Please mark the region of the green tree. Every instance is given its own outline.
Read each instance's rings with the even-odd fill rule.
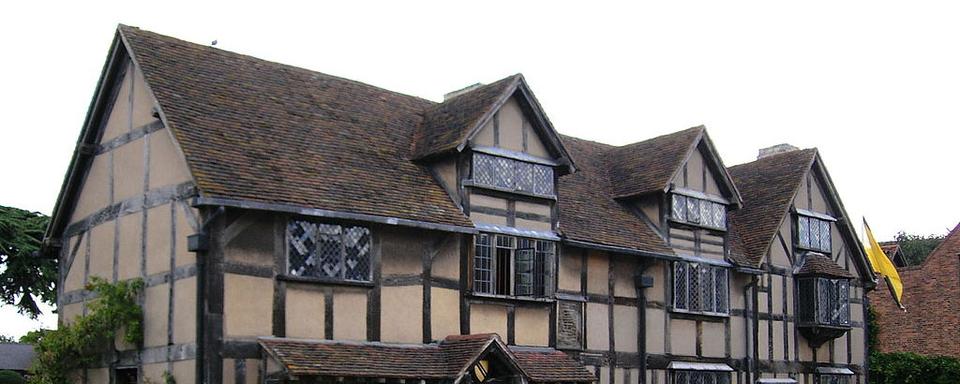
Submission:
[[[42,214],[10,207],[0,206],[0,269],[0,298],[4,304],[17,306],[20,313],[35,319],[41,312],[38,306],[38,300],[53,305],[56,299],[57,264],[55,260],[37,257],[49,217]]]
[[[897,233],[896,240],[909,265],[920,265],[926,258],[944,239],[945,235],[925,235],[909,234],[902,231]]]

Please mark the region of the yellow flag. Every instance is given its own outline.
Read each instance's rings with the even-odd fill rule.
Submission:
[[[879,275],[884,277],[897,305],[902,309],[905,309],[901,303],[903,286],[900,276],[895,266],[883,251],[878,243],[875,239],[869,226],[864,218],[863,220],[867,241],[864,245],[865,251],[874,271]]]

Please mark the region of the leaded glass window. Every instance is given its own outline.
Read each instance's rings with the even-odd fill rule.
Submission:
[[[805,277],[798,279],[800,305],[799,312],[799,323],[809,325],[850,326],[849,289],[849,279],[834,279],[822,277]]]
[[[822,374],[818,375],[818,379],[817,384],[849,384],[849,380],[850,376],[848,375],[840,375]]]
[[[711,314],[727,314],[729,310],[728,273],[727,269],[699,263],[685,262],[678,261],[673,263],[673,279],[674,283],[673,302],[673,309],[678,311]]]
[[[518,296],[544,296],[546,292],[546,279],[549,269],[549,264],[554,260],[555,243],[548,241],[493,234],[478,234],[475,238],[473,289],[475,293]]]
[[[554,169],[549,166],[516,160],[482,153],[475,153],[473,159],[473,181],[476,185],[511,191],[518,191],[537,195],[548,196],[555,196],[554,185]]]
[[[708,200],[677,194],[673,194],[671,204],[671,216],[674,221],[718,229],[726,229],[726,205]]]
[[[673,372],[673,384],[730,384],[730,375],[728,372],[708,371],[696,371],[678,370]]]
[[[831,231],[831,221],[818,218],[798,215],[797,222],[797,238],[798,246],[806,249],[810,249],[824,252],[828,254],[832,252]]]
[[[293,276],[336,280],[366,282],[371,281],[371,235],[368,228],[356,226],[345,226],[314,222],[306,220],[290,220],[287,226],[287,273]]]

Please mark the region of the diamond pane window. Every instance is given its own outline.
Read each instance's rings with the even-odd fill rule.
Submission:
[[[797,238],[798,246],[802,248],[819,251],[829,254],[832,252],[832,245],[831,230],[832,226],[830,221],[818,218],[801,215],[797,215]]]
[[[675,193],[671,195],[671,220],[678,222],[717,229],[726,230],[726,206],[720,203],[700,198]]]
[[[687,216],[687,221],[691,223],[700,224],[700,200],[695,198],[688,197],[686,200]]]
[[[689,301],[687,288],[689,284],[687,271],[688,267],[687,263],[678,262],[674,264],[674,308],[680,310],[689,310]]]
[[[676,261],[673,266],[673,309],[677,311],[710,314],[725,314],[729,313],[728,296],[728,271],[724,268],[699,263]]]
[[[686,221],[686,197],[682,195],[673,194],[672,197],[672,208],[673,218],[678,221]]]
[[[717,203],[712,204],[713,209],[712,210],[713,218],[712,222],[714,227],[719,228],[726,228],[726,219],[725,221],[726,213],[726,209],[725,205]]]
[[[809,247],[810,245],[809,222],[809,218],[802,216],[798,218],[798,240],[799,246],[804,247]]]
[[[362,227],[351,227],[313,222],[305,220],[291,220],[287,226],[287,273],[293,276],[335,280],[369,282],[371,278],[371,235],[369,229]]]
[[[718,268],[714,268],[716,289],[714,291],[716,307],[715,313],[728,313],[728,299],[727,295],[728,289],[727,285],[728,283],[728,273],[726,269]]]
[[[473,159],[473,181],[476,185],[511,191],[516,191],[545,196],[555,196],[554,185],[554,172],[552,167],[481,153],[475,153]]]
[[[534,174],[533,172],[534,164],[530,163],[521,162],[514,162],[515,176],[516,179],[515,190],[532,193],[534,189]]]
[[[799,325],[845,327],[850,326],[849,291],[849,281],[845,279],[837,279],[822,277],[806,277],[798,279],[799,311]]]
[[[678,370],[673,372],[673,384],[730,384],[730,374],[726,372],[710,371],[694,371]]]
[[[831,222],[823,220],[820,223],[820,227],[819,229],[821,233],[820,238],[820,250],[823,250],[829,252],[832,250],[831,245]]]
[[[717,227],[713,222],[713,218],[712,207],[714,203],[709,201],[701,200],[700,203],[700,212],[701,224],[712,227]]]
[[[554,195],[553,185],[554,187],[554,171],[551,167],[540,165],[534,165],[532,169],[533,175],[533,188],[532,193],[539,195],[546,195],[544,196]]]

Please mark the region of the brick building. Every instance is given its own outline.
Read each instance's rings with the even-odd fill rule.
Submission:
[[[879,342],[878,349],[883,352],[913,352],[928,355],[944,355],[960,357],[960,223],[927,258],[921,265],[898,268],[904,285],[903,302],[908,311],[904,312],[896,306],[884,282],[880,283],[875,291],[869,293],[870,302],[876,312],[879,331]]]

